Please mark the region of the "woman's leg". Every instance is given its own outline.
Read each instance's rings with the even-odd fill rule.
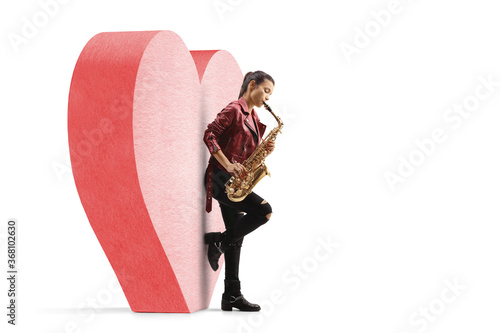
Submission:
[[[239,267],[241,250],[244,234],[250,233],[250,229],[254,230],[258,225],[254,223],[252,228],[242,228],[241,225],[245,226],[244,221],[248,215],[219,201],[219,203],[226,228],[226,232],[230,230],[240,238],[232,242],[233,246],[229,246],[224,252],[225,264],[224,294],[222,294],[221,307],[223,311],[232,311],[233,307],[243,311],[259,311],[261,307],[257,304],[251,303],[245,299],[241,292],[241,283],[239,277]]]
[[[226,267],[224,285],[224,292],[222,296],[221,308],[226,311],[231,311],[233,307],[245,311],[259,311],[261,306],[248,302],[241,293],[241,286],[239,278],[239,263],[241,247],[244,236],[268,221],[271,215],[271,207],[267,202],[254,193],[247,196],[242,202],[236,203],[229,200],[224,192],[224,185],[230,177],[230,175],[214,167],[214,176],[213,197],[219,202],[226,229],[225,233],[227,236],[226,242],[230,242],[232,246],[227,246],[224,251]],[[209,250],[208,254],[211,265],[215,265],[215,260],[217,260],[222,252],[222,246],[216,248],[221,252],[215,253],[214,244],[209,244]]]
[[[269,221],[272,211],[270,204],[254,192],[251,192],[242,202],[233,202],[229,200],[225,194],[215,197],[221,206],[225,206],[243,212],[247,212],[244,216],[235,221],[229,228],[226,225],[226,229],[233,242],[236,242],[262,225]]]
[[[227,249],[224,254],[225,258],[225,279],[230,280],[239,280],[239,266],[241,250],[243,240],[243,236],[232,246]],[[227,230],[232,228],[237,221],[243,217],[244,213],[228,206],[220,204],[221,213]]]
[[[225,184],[231,177],[228,173],[214,166],[213,171],[213,197],[218,201],[221,206],[221,211],[223,205],[234,209],[241,212],[246,212],[247,214],[237,221],[233,222],[229,228],[226,224],[226,228],[234,242],[253,231],[268,221],[271,217],[272,209],[269,203],[254,192],[251,192],[245,199],[240,202],[234,202],[230,200],[225,192]]]
[[[240,212],[246,212],[246,215],[237,220],[230,214],[226,214],[225,222],[227,230],[222,233],[207,233],[205,236],[205,241],[209,246],[207,255],[212,269],[216,271],[218,268],[218,262],[220,255],[243,239],[243,237],[268,221],[271,217],[272,209],[269,203],[253,192],[248,195],[240,202],[232,202],[227,196],[224,185],[231,176],[226,172],[221,170],[214,166],[213,171],[213,196],[219,203],[222,209],[226,206]],[[232,218],[235,222],[227,222]]]

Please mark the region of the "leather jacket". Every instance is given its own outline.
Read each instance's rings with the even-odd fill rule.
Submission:
[[[224,154],[231,163],[243,163],[253,152],[258,146],[262,140],[266,127],[260,120],[255,110],[250,113],[245,99],[242,96],[239,100],[231,102],[221,111],[217,115],[214,121],[208,125],[205,131],[203,139],[211,154],[216,152],[221,149]],[[207,169],[206,192],[206,211],[211,212],[213,185],[213,165],[216,165],[219,169],[228,171],[211,155]],[[254,126],[249,122],[255,122]]]
[[[204,135],[204,141],[210,152],[212,154],[221,149],[224,154],[231,163],[242,163],[248,158],[261,142],[266,126],[260,120],[254,108],[250,114],[248,111],[248,107],[245,99],[242,96],[239,100],[231,102],[221,111],[217,115],[214,121],[207,126]],[[222,170],[226,169],[212,156],[209,161],[210,164],[214,164]],[[253,124],[254,119],[256,126],[257,132],[255,132]]]

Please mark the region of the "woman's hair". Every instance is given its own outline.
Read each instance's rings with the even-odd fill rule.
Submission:
[[[245,76],[241,87],[240,92],[238,99],[242,97],[243,95],[247,90],[249,83],[253,80],[255,80],[256,85],[260,85],[266,79],[267,79],[273,83],[273,86],[275,83],[272,77],[268,74],[262,71],[255,71],[253,72],[248,72]]]

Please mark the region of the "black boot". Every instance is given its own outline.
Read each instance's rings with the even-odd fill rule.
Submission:
[[[241,311],[258,311],[261,309],[259,305],[250,303],[245,299],[241,293],[240,288],[240,280],[230,280],[224,279],[225,287],[225,291],[222,296],[221,306],[222,310],[227,311],[232,311],[233,306]]]
[[[218,262],[220,257],[230,246],[235,246],[231,242],[229,236],[226,231],[222,233],[218,232],[206,233],[204,237],[205,243],[208,244],[208,251],[207,255],[209,263],[213,270],[216,271],[218,270],[219,266]]]

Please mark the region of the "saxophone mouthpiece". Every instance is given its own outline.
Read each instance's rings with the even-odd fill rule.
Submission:
[[[269,105],[264,101],[262,101],[263,104],[267,110],[271,111],[271,109]]]

